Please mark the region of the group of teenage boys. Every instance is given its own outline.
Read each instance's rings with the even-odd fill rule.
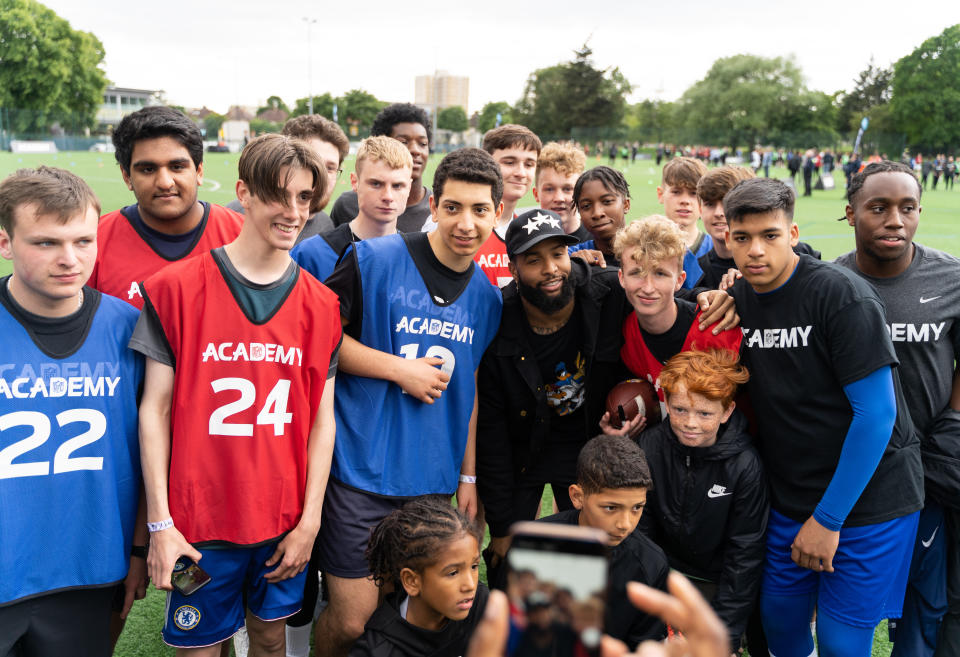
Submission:
[[[914,242],[922,192],[910,170],[890,162],[871,165],[851,184],[847,214],[858,248],[831,265],[799,240],[791,188],[735,167],[713,169],[683,157],[667,163],[658,192],[665,214],[625,224],[630,192],[621,173],[604,166],[585,172],[584,154],[568,144],[546,144],[523,126],[506,125],[486,133],[482,149],[460,149],[441,160],[429,188],[422,180],[431,139],[428,116],[412,105],[386,107],[358,151],[350,190],[324,215],[349,145],[337,125],[316,115],[292,119],[281,134],[253,139],[240,156],[235,211],[197,200],[203,177],[202,140],[195,125],[174,109],[150,107],[126,117],[113,135],[122,176],[138,202],[105,215],[85,182],[59,169],[21,170],[0,184],[0,254],[13,261],[13,274],[0,283],[1,317],[10,340],[0,382],[0,511],[4,573],[0,580],[0,655],[109,654],[134,599],[144,596],[147,577],[168,593],[163,639],[188,654],[215,655],[245,625],[252,655],[307,655],[321,571],[326,605],[315,622],[315,654],[347,655],[379,601],[363,554],[373,526],[412,497],[441,493],[489,525],[488,575],[497,584],[513,521],[535,518],[544,486],[550,484],[563,522],[612,526],[618,544],[637,530],[643,503],[614,523],[585,507],[582,448],[593,435],[653,436],[640,417],[618,428],[603,408],[608,390],[628,377],[655,384],[664,409],[674,408],[658,384],[661,370],[680,352],[716,349],[739,354],[750,375],[742,395],[747,412],[722,421],[738,452],[756,450],[759,464],[746,479],[711,481],[689,518],[715,513],[748,527],[717,543],[711,523],[686,528],[693,538],[738,554],[724,559],[691,556],[656,533],[612,554],[623,572],[663,587],[666,563],[699,580],[737,642],[746,630],[754,655],[765,641],[773,656],[811,655],[814,616],[820,655],[867,655],[877,621],[903,616],[896,625],[897,655],[933,654],[943,613],[938,656],[959,649],[957,466],[960,401],[954,373],[960,338],[950,281],[960,269],[957,259]],[[170,575],[193,558],[212,578],[192,596],[172,590]],[[658,623],[621,623],[630,646],[664,631]],[[517,215],[517,205],[532,187],[540,207]],[[725,512],[707,512],[701,504],[729,496]],[[667,496],[656,476],[642,487]],[[755,605],[763,622],[747,628]],[[673,422],[657,430],[676,439]]]

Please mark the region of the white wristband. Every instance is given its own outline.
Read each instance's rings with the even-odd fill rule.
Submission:
[[[171,516],[166,519],[162,520],[158,522],[147,522],[147,527],[149,532],[153,533],[174,527],[174,522]]]
[[[476,476],[461,474],[459,476],[459,480],[461,483],[476,484],[477,478]]]

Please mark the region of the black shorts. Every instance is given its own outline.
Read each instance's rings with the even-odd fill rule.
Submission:
[[[110,657],[110,619],[115,586],[77,589],[47,594],[0,608],[0,657],[11,655],[69,655],[73,657]]]
[[[321,571],[341,578],[364,578],[371,575],[365,553],[372,530],[392,511],[401,507],[412,498],[401,497],[383,497],[350,488],[330,478],[324,500],[321,526],[316,543]]]

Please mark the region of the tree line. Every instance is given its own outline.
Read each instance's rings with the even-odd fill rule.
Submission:
[[[474,115],[473,122],[481,133],[505,122],[523,123],[545,139],[572,139],[587,143],[613,140],[742,146],[759,143],[788,148],[851,142],[864,116],[871,120],[864,144],[888,151],[906,146],[926,151],[954,152],[960,143],[960,24],[930,38],[890,67],[879,67],[871,60],[848,89],[829,93],[807,87],[800,65],[790,56],[767,58],[745,53],[715,60],[705,76],[673,101],[647,99],[631,104],[627,100],[634,87],[617,67],[598,68],[587,43],[574,51],[572,60],[532,71],[517,102],[490,102]],[[35,0],[0,0],[0,108],[24,110],[7,130],[37,132],[68,122],[73,129],[92,128],[108,81],[102,67],[105,54],[102,43],[92,33],[73,30],[68,22]],[[386,103],[363,89],[354,89],[336,97],[327,92],[313,97],[312,111],[337,121],[349,136],[363,136]],[[456,131],[465,130],[471,122],[462,107],[440,109],[436,127]],[[291,117],[309,112],[309,98],[297,98],[291,108],[278,96],[271,96],[260,110],[281,109]],[[255,119],[250,128],[258,133],[279,129],[278,121]],[[225,117],[216,113],[203,120],[208,134],[216,134]]]

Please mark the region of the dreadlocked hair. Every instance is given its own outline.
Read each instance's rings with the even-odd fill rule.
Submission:
[[[916,175],[910,167],[900,162],[885,160],[868,164],[862,171],[854,174],[850,177],[850,182],[847,191],[847,197],[848,201],[851,205],[855,205],[855,198],[860,191],[867,179],[872,175],[880,173],[904,173],[913,177],[917,185],[918,192],[917,199],[920,200],[922,193],[922,187],[916,179]]]
[[[465,535],[473,536],[480,544],[481,532],[470,520],[451,505],[449,499],[443,496],[424,496],[410,501],[384,518],[372,532],[365,554],[375,583],[380,587],[389,582],[401,588],[400,572],[406,567],[418,572],[433,563],[444,545]]]

